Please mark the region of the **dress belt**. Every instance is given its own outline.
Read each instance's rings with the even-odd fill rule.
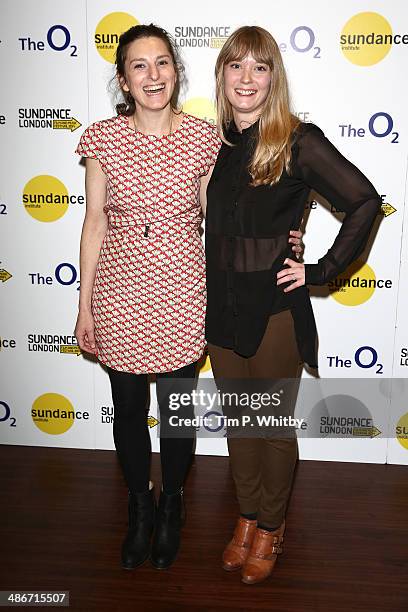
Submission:
[[[146,221],[124,218],[118,215],[114,215],[108,212],[109,227],[113,229],[124,229],[130,227],[138,227],[140,226],[144,228],[143,237],[148,237],[149,230],[151,225],[155,225],[169,221],[174,219],[178,219],[182,222],[186,223],[194,223],[196,231],[200,226],[200,224],[196,218],[186,218],[186,213],[180,213],[167,217]]]

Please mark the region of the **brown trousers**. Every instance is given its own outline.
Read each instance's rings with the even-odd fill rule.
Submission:
[[[227,438],[232,473],[236,488],[240,511],[244,514],[256,513],[259,524],[273,528],[280,526],[285,516],[292,485],[294,471],[298,456],[297,439],[257,438]],[[296,341],[293,319],[290,311],[286,310],[270,317],[263,339],[255,355],[249,358],[242,357],[232,350],[209,344],[208,348],[215,380],[225,378],[255,379],[268,378],[272,379],[291,378],[300,380],[302,365]],[[292,403],[296,403],[297,389]]]

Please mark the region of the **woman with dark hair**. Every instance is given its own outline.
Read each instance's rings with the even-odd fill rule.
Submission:
[[[231,35],[223,46],[216,63],[216,88],[218,124],[223,143],[207,189],[206,242],[207,274],[207,305],[206,336],[214,375],[221,387],[222,379],[268,379],[272,380],[287,379],[292,382],[289,409],[293,413],[303,362],[317,368],[317,334],[307,284],[323,285],[334,278],[363,252],[382,200],[368,179],[331,144],[316,125],[302,123],[290,112],[288,86],[281,55],[275,40],[265,29],[254,27],[241,27]],[[269,575],[282,548],[285,526],[285,517],[298,452],[296,436],[280,437],[261,430],[259,437],[228,436],[228,445],[232,472],[236,487],[240,513],[233,537],[223,553],[224,570],[242,569],[242,581],[248,584],[258,583]],[[330,250],[316,264],[303,264],[290,258],[286,237],[290,228],[299,227],[310,189],[315,189],[338,209],[346,213],[340,230]]]
[[[126,102],[117,106],[117,117],[92,124],[81,137],[77,152],[86,158],[86,185],[87,207],[81,241],[81,281],[79,313],[75,332],[82,350],[94,353],[107,368],[111,384],[114,407],[113,435],[118,457],[128,489],[129,530],[122,546],[122,566],[130,569],[142,564],[149,554],[156,568],[169,568],[177,553],[183,516],[183,484],[193,449],[194,437],[160,437],[162,484],[157,512],[153,488],[149,480],[151,449],[147,420],[149,390],[148,374],[156,373],[162,435],[164,424],[169,415],[168,397],[171,385],[179,379],[193,380],[196,375],[196,365],[205,348],[204,325],[206,299],[204,251],[200,235],[201,216],[199,190],[218,153],[220,141],[212,125],[177,110],[177,96],[183,68],[174,45],[165,31],[153,25],[138,25],[121,35],[116,54],[117,77]],[[150,541],[155,523],[155,531],[151,552]]]

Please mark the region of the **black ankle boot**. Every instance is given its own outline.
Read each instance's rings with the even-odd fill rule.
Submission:
[[[177,493],[169,495],[161,491],[156,517],[155,530],[150,557],[151,562],[156,569],[166,569],[172,565],[177,555],[180,542],[180,532],[185,520],[185,510],[183,498],[183,491],[182,489]]]
[[[153,488],[151,490],[141,493],[133,493],[129,492],[128,503],[128,507],[129,523],[128,532],[122,545],[122,566],[126,569],[132,569],[142,564],[149,556],[151,536],[153,531],[156,507]]]

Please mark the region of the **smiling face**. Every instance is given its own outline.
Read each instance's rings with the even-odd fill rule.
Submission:
[[[270,91],[272,75],[270,67],[266,64],[258,61],[254,58],[252,54],[248,54],[242,60],[231,61],[225,64],[223,71],[224,81],[224,88],[225,94],[232,107],[235,122],[238,126],[240,122],[252,123],[260,116],[264,104]]]
[[[153,36],[140,38],[129,44],[126,51],[125,70],[125,78],[119,77],[120,84],[123,90],[130,93],[135,101],[137,107],[152,110],[162,110],[170,104],[177,80],[177,73],[168,48],[163,40]]]

